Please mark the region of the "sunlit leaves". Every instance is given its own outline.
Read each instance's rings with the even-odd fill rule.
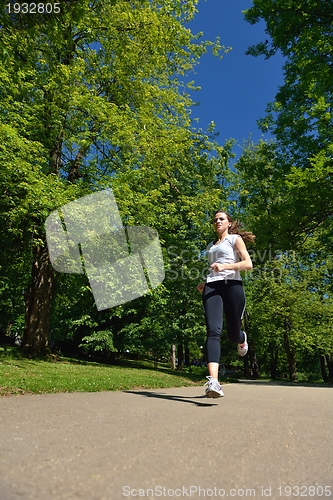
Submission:
[[[251,23],[255,23],[262,19],[266,22],[266,31],[271,40],[271,44],[262,42],[248,51],[254,55],[263,54],[270,57],[279,49],[285,57],[285,83],[279,90],[276,96],[276,101],[280,107],[276,118],[271,122],[269,127],[286,149],[290,148],[297,159],[303,162],[303,167],[307,166],[307,159],[319,149],[326,148],[332,141],[333,118],[332,113],[332,100],[333,76],[332,72],[333,58],[333,13],[330,3],[325,0],[312,0],[302,3],[295,0],[254,0],[253,7],[245,12],[245,18]]]
[[[44,245],[44,222],[49,213],[68,202],[89,192],[112,187],[125,225],[148,225],[158,229],[161,242],[166,247],[176,241],[180,250],[192,239],[201,246],[210,211],[227,199],[227,188],[229,145],[224,148],[215,144],[213,126],[207,132],[194,130],[190,112],[193,103],[188,91],[196,84],[185,81],[202,54],[210,48],[216,56],[225,51],[219,42],[203,41],[185,25],[196,12],[196,0],[169,0],[161,2],[153,0],[94,0],[74,0],[61,3],[62,14],[40,17],[0,14],[0,50],[3,54],[0,64],[0,120],[12,138],[4,141],[2,155],[3,175],[0,182],[6,196],[1,198],[2,210],[9,234],[3,249],[3,261],[14,246],[17,257],[26,261],[25,274],[14,282],[20,282],[22,294],[30,277],[27,271],[35,245]],[[66,307],[73,301],[73,314],[80,315],[78,301],[84,310],[94,307],[87,298],[91,292],[78,280],[73,279],[58,295],[53,309],[58,318],[71,316]],[[11,259],[12,270],[17,271],[16,263]],[[94,331],[109,331],[107,325]],[[65,312],[60,308],[66,303]],[[77,327],[73,323],[71,333]]]
[[[301,244],[304,239],[311,236],[320,227],[325,227],[331,232],[331,219],[333,212],[332,166],[333,120],[332,108],[333,104],[333,57],[333,13],[331,4],[323,0],[310,0],[306,2],[295,0],[254,0],[253,6],[245,12],[245,19],[253,24],[261,20],[265,20],[268,39],[249,50],[252,55],[272,56],[278,50],[285,57],[284,72],[285,81],[278,91],[273,103],[268,104],[266,116],[258,120],[263,132],[271,132],[275,138],[274,148],[275,180],[271,188],[275,194],[274,200],[269,198],[270,209],[266,211],[268,224],[273,223],[273,238],[285,241],[289,238],[295,246]],[[254,168],[249,165],[254,161],[261,171],[260,182],[265,186],[272,181],[259,158],[258,150],[268,149],[261,144],[253,147],[252,152],[257,157],[250,160],[248,150],[239,164],[244,180],[254,186],[244,168],[244,161],[250,172]],[[257,188],[254,192],[260,192],[259,199],[267,199],[264,189]],[[258,204],[252,200],[249,209],[254,212]],[[266,153],[266,161],[271,162]]]

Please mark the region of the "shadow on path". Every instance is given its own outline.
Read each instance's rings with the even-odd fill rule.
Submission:
[[[205,395],[199,396],[194,396],[191,400],[181,396],[171,395],[160,393],[145,391],[132,391],[128,390],[123,392],[142,396],[155,398],[160,399],[165,399],[170,401],[186,403],[189,403],[199,407],[205,407],[218,406],[218,403],[206,403],[194,401],[192,400],[196,399],[206,399]]]

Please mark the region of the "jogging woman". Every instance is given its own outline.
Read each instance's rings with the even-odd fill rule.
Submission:
[[[238,344],[237,349],[240,356],[245,356],[248,350],[247,337],[245,332],[241,330],[241,322],[245,308],[245,296],[240,271],[253,269],[252,262],[244,242],[254,241],[255,237],[252,233],[238,230],[238,221],[233,222],[229,214],[219,210],[214,214],[214,228],[217,235],[217,240],[209,244],[207,249],[210,268],[205,282],[196,287],[202,293],[207,332],[206,350],[208,373],[207,379],[206,398],[216,398],[224,395],[218,379],[218,375],[220,359],[220,339],[223,322],[223,311],[225,316],[227,334],[230,341]]]

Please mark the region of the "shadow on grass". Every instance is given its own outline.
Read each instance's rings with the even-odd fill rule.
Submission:
[[[189,369],[179,370],[173,370],[167,365],[159,362],[156,367],[155,361],[145,360],[132,360],[124,358],[121,358],[113,362],[98,361],[95,359],[88,360],[74,357],[62,357],[59,361],[75,364],[80,364],[87,365],[89,364],[107,367],[115,367],[121,369],[131,368],[131,369],[151,371],[157,373],[161,373],[172,376],[190,380],[195,383],[203,382],[207,374],[205,369],[203,369],[202,373],[194,373],[187,370]]]
[[[162,373],[189,380],[196,384],[202,382],[205,378],[207,374],[206,368],[202,368],[202,371],[196,373],[190,372],[188,367],[182,370],[170,370],[169,365],[158,362],[157,367],[155,362],[151,360],[136,360],[121,358],[111,362],[95,357],[88,358],[80,356],[68,356],[57,353],[53,353],[43,358],[32,358],[24,355],[20,349],[12,346],[0,346],[0,360],[28,360],[37,362],[40,361],[47,361],[51,363],[65,363],[81,365],[92,365],[104,367],[118,367],[119,369],[130,368],[140,370],[149,370],[153,372]],[[304,381],[292,382],[286,379],[258,379],[260,380],[246,379],[239,376],[234,378],[230,377],[221,377],[221,382],[226,383],[239,383],[255,385],[260,385],[302,387],[322,387],[333,388],[333,383],[326,383],[322,381]]]

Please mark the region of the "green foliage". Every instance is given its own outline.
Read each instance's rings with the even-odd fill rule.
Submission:
[[[14,324],[22,323],[24,316],[24,303],[22,292],[28,286],[32,248],[40,243],[44,232],[44,227],[40,224],[52,210],[70,200],[77,197],[80,191],[75,185],[65,184],[53,174],[48,176],[41,172],[41,165],[45,165],[45,150],[40,143],[26,139],[12,126],[7,124],[0,124],[0,231],[2,238],[2,243],[0,251],[0,306],[1,312],[0,329],[18,333],[17,328]]]
[[[83,343],[79,345],[86,353],[96,352],[100,352],[104,356],[108,356],[111,352],[115,352],[115,350],[112,339],[112,332],[107,331],[99,331],[95,332],[88,336],[83,337],[82,341]]]
[[[327,296],[325,283],[326,279],[327,267],[322,265],[317,261],[315,267],[295,252],[291,252],[278,255],[273,259],[258,265],[247,279],[246,284],[248,304],[247,319],[247,327],[249,335],[258,355],[259,363],[266,372],[270,372],[275,358],[279,359],[277,368],[282,374],[289,372],[290,379],[294,370],[307,371],[303,361],[313,355],[319,364],[319,356],[321,352],[332,353],[333,346],[331,320],[333,312],[333,299]]]
[[[261,122],[262,129],[273,133],[274,140],[247,144],[231,175],[229,165],[234,142],[228,140],[223,147],[217,144],[213,122],[207,131],[194,129],[191,117],[192,100],[188,91],[196,86],[193,82],[185,83],[203,53],[210,49],[217,56],[227,50],[219,42],[203,42],[185,26],[195,14],[197,1],[168,0],[162,3],[154,0],[77,0],[61,3],[61,15],[32,16],[0,14],[0,228],[3,242],[0,252],[0,332],[13,336],[23,332],[26,305],[38,290],[32,287],[32,270],[38,269],[37,250],[45,245],[44,220],[53,210],[88,193],[106,188],[113,189],[124,225],[148,225],[158,230],[164,257],[166,277],[162,285],[134,301],[105,311],[97,311],[86,275],[55,275],[51,310],[37,312],[50,320],[50,344],[53,349],[119,356],[122,352],[168,360],[172,343],[192,357],[199,357],[205,336],[201,296],[195,287],[205,276],[204,248],[213,237],[211,214],[218,208],[232,209],[257,236],[255,247],[250,249],[256,268],[244,277],[248,305],[247,326],[250,343],[264,372],[274,369],[293,378],[296,371],[310,377],[309,363],[318,371],[319,355],[332,360],[332,261],[329,250],[332,245],[332,71],[332,13],[326,1],[256,0],[244,16],[252,23],[264,18],[270,41],[249,49],[249,53],[270,57],[279,49],[285,57],[285,82]],[[234,346],[222,341],[222,362],[237,362]],[[77,390],[78,385],[68,379],[54,388],[52,375],[47,390]],[[17,384],[24,390],[41,390],[32,370],[30,384]],[[81,390],[94,390],[90,372],[85,381],[79,380]],[[102,389],[115,387],[110,383],[101,383]]]
[[[296,0],[254,0],[253,6],[245,12],[245,19],[253,24],[262,19],[266,22],[266,32],[269,40],[249,49],[248,53],[270,57],[280,50],[285,59],[284,69],[285,79],[284,84],[280,87],[274,102],[268,105],[266,117],[260,121],[263,131],[269,130],[276,138],[276,149],[282,162],[280,194],[282,198],[278,211],[280,216],[284,215],[292,231],[298,226],[298,234],[314,231],[318,225],[323,224],[331,231],[331,218],[333,213],[332,176],[332,157],[333,127],[332,101],[333,75],[331,69],[333,61],[333,13],[330,3],[325,0],[311,0],[302,3]]]
[[[34,249],[45,246],[44,222],[49,213],[70,201],[93,191],[109,187],[113,189],[125,225],[147,225],[157,228],[165,248],[180,236],[185,245],[190,233],[200,233],[207,219],[207,214],[221,198],[221,186],[228,174],[229,145],[223,148],[215,142],[213,127],[206,133],[193,128],[190,115],[193,102],[188,92],[195,84],[185,82],[202,54],[210,49],[218,56],[225,50],[218,42],[202,41],[185,26],[195,13],[197,1],[168,0],[162,4],[154,0],[114,1],[97,0],[92,4],[86,0],[61,3],[61,13],[42,16],[10,15],[3,10],[0,14],[0,45],[2,52],[0,63],[0,118],[3,138],[0,161],[4,174],[1,178],[1,209],[5,216],[3,229],[9,229],[0,263],[2,272],[3,308],[7,305],[9,295],[12,308],[11,317],[3,316],[3,330],[24,307],[23,292],[28,289],[25,300],[36,295],[35,283],[43,283],[43,277],[32,278],[30,268],[39,269]],[[56,275],[51,323],[53,346],[69,339],[77,346],[86,338],[100,331],[113,331],[115,347],[122,350],[124,333],[134,316],[131,312],[126,322],[127,307],[98,316],[91,299],[91,291],[82,277]],[[140,324],[146,306],[144,299],[137,307]],[[96,326],[79,323],[87,314]],[[39,310],[38,315],[48,318],[51,312]],[[2,263],[12,255],[6,268]],[[32,330],[29,341],[34,343]],[[42,329],[47,330],[47,319]]]
[[[330,3],[323,0],[300,2],[296,0],[254,0],[252,7],[245,12],[245,19],[252,24],[264,19],[266,26],[267,40],[249,48],[248,54],[270,58],[279,50],[285,58],[284,71],[285,81],[278,91],[274,102],[268,104],[265,117],[258,121],[264,133],[269,130],[274,140],[246,144],[241,158],[236,166],[238,177],[234,188],[240,192],[240,209],[257,236],[256,252],[258,257],[252,278],[248,283],[250,299],[248,303],[250,312],[248,321],[260,360],[266,371],[285,372],[287,365],[290,378],[296,376],[296,367],[314,378],[319,371],[319,359],[327,358],[328,369],[332,350],[332,331],[330,325],[332,310],[332,262],[331,255],[333,206],[332,183],[332,99],[333,77],[331,72],[333,48],[333,13]],[[313,373],[306,364],[310,359]]]
[[[84,0],[63,4],[62,15],[46,16],[43,23],[31,23],[22,16],[10,17],[2,12],[0,38],[9,55],[2,69],[3,76],[8,85],[1,94],[3,114],[7,122],[18,128],[23,136],[41,142],[49,155],[47,173],[53,172],[72,181],[81,178],[96,183],[103,176],[140,166],[144,158],[153,157],[158,163],[171,149],[177,153],[187,147],[191,136],[189,110],[192,102],[186,90],[186,85],[179,79],[191,70],[200,56],[206,51],[211,42],[200,42],[183,23],[195,13],[195,2],[170,1],[162,8],[156,1],[96,1],[93,8]]]

